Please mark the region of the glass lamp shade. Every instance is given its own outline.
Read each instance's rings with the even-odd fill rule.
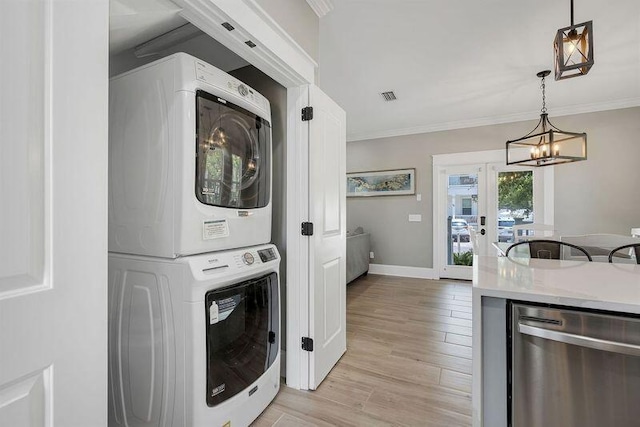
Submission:
[[[518,164],[525,166],[531,166],[538,167],[578,161],[587,159],[587,133],[576,133],[559,130],[548,121],[547,114],[543,113],[537,127],[524,137],[506,142],[507,165]]]
[[[592,21],[582,23],[559,29],[554,40],[555,62],[555,80],[559,80],[587,74],[594,63],[593,46],[593,30]]]

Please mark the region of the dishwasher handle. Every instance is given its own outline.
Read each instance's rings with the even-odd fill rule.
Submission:
[[[555,341],[609,352],[617,353],[634,356],[640,356],[640,346],[632,344],[624,343],[591,337],[563,332],[527,325],[519,322],[518,327],[520,333],[541,338]]]

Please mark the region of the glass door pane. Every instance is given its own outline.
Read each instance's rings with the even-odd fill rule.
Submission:
[[[533,178],[534,173],[530,170],[525,171],[499,171],[497,174],[497,207],[498,211],[497,220],[497,241],[504,243],[514,243],[514,237],[513,226],[523,224],[534,223]]]
[[[445,222],[445,232],[443,236],[446,240],[442,242],[445,256],[441,276],[450,278],[471,279],[474,250],[473,238],[478,227],[481,209],[484,203],[481,199],[483,193],[482,186],[484,182],[483,168],[476,165],[448,168],[445,173],[446,197],[446,208],[442,210],[443,215],[439,220]]]
[[[200,202],[209,205],[244,209],[261,208],[269,204],[270,198],[271,131],[269,122],[244,109],[203,91],[196,91],[196,116],[197,136],[196,159],[196,196]]]
[[[248,387],[260,377],[275,362],[279,341],[278,282],[276,272],[266,276],[221,289],[211,290],[205,294],[206,322],[207,374],[207,392],[206,401],[208,406],[214,406],[234,396]]]
[[[448,265],[457,265],[468,266],[472,265],[472,257],[473,251],[470,236],[470,227],[476,228],[478,221],[478,173],[473,174],[454,174],[448,175],[447,207],[448,211],[447,214],[449,242],[447,249],[447,255]]]

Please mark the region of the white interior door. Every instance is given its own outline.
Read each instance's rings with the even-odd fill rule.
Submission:
[[[309,89],[310,104],[313,108],[313,118],[309,123],[309,219],[314,225],[314,232],[309,241],[310,266],[309,279],[310,336],[314,342],[314,349],[309,355],[309,389],[316,389],[321,382],[346,350],[346,143],[346,116],[344,111],[326,95],[312,84]]]
[[[0,16],[0,220],[0,426],[105,426],[107,421],[106,395],[107,375],[107,173],[108,27],[109,5],[107,0],[14,0],[3,2]]]
[[[513,225],[531,222],[553,224],[553,167],[535,168],[519,166],[506,166],[503,150],[488,151],[434,156],[434,262],[441,278],[472,280],[472,255],[496,255],[497,251],[493,245],[497,242],[513,243]]]

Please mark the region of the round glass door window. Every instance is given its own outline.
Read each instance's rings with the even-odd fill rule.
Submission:
[[[265,207],[270,201],[271,133],[270,122],[244,109],[203,91],[198,91],[196,95],[197,115],[196,190],[196,196],[200,202],[209,205],[224,207],[247,209]]]

